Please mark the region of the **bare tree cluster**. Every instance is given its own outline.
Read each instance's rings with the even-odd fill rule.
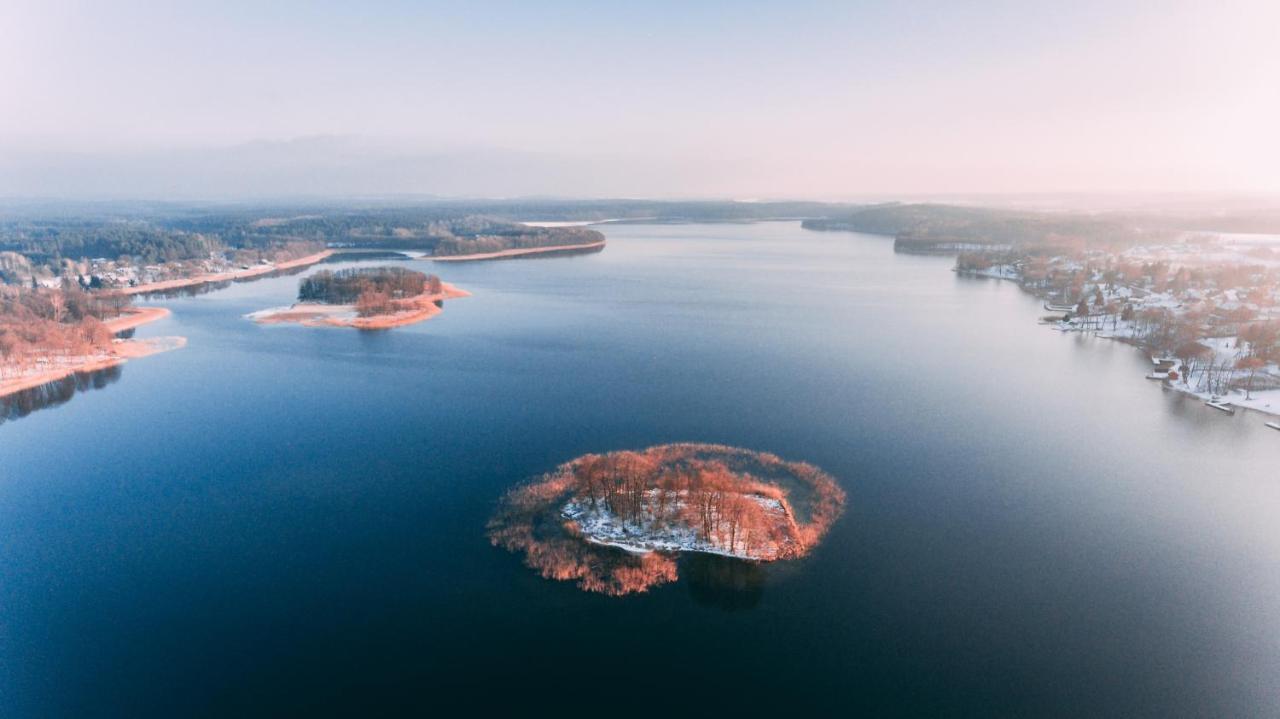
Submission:
[[[127,298],[121,303],[120,298],[86,293],[73,284],[66,284],[63,289],[29,288],[18,286],[0,286],[0,378],[18,375],[38,361],[88,355],[109,350],[114,335],[100,322],[102,318],[116,314],[127,304]]]
[[[333,304],[355,304],[358,316],[367,317],[395,312],[399,301],[418,297],[424,294],[437,295],[443,293],[443,284],[439,277],[401,268],[388,267],[347,269],[338,271],[320,271],[300,281],[298,297],[300,301],[315,301]]]

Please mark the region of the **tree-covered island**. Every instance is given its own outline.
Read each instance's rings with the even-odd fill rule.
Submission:
[[[507,492],[487,529],[493,545],[524,554],[526,563],[547,579],[574,580],[583,589],[615,596],[638,592],[676,579],[680,552],[710,553],[748,561],[765,562],[802,557],[817,545],[842,512],[846,495],[833,478],[810,464],[784,461],[775,455],[711,444],[670,444],[638,450],[584,455],[531,482]]]
[[[433,317],[442,310],[444,300],[469,296],[466,292],[441,281],[438,276],[398,267],[373,267],[336,270],[322,270],[300,280],[297,303],[289,307],[261,311],[251,314],[251,318],[262,324],[291,322],[309,326],[335,326],[362,329],[387,329],[419,322]]]

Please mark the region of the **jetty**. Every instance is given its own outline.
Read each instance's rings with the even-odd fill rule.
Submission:
[[[1215,400],[1209,400],[1204,403],[1208,406],[1230,414],[1235,414],[1235,407],[1228,403]]]

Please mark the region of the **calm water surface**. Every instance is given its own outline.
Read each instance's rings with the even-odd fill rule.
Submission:
[[[803,232],[795,222],[753,225],[608,226],[609,249],[593,256],[441,266],[438,273],[474,293],[429,322],[383,334],[250,324],[241,314],[290,301],[298,277],[272,278],[166,304],[175,315],[139,331],[139,336],[187,335],[186,349],[129,363],[115,381],[0,427],[0,715],[10,717],[352,712],[371,707],[411,710],[606,707],[629,709],[811,707],[831,712],[1252,715],[1280,713],[1280,436],[1256,415],[1225,416],[1142,380],[1146,359],[1118,343],[1038,327],[1039,303],[1008,283],[955,277],[949,258],[896,255],[884,237]],[[604,598],[541,579],[484,540],[483,524],[503,490],[579,454],[682,440],[736,444],[818,464],[840,479],[850,496],[847,514],[808,560],[762,567],[702,558],[684,562],[681,581],[636,598]]]

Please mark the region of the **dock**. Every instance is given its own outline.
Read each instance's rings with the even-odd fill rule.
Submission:
[[[1280,430],[1280,422],[1265,422],[1265,426],[1276,430]]]
[[[1213,408],[1230,414],[1234,414],[1236,408],[1228,403],[1217,401],[1210,400],[1205,402],[1206,405]]]

